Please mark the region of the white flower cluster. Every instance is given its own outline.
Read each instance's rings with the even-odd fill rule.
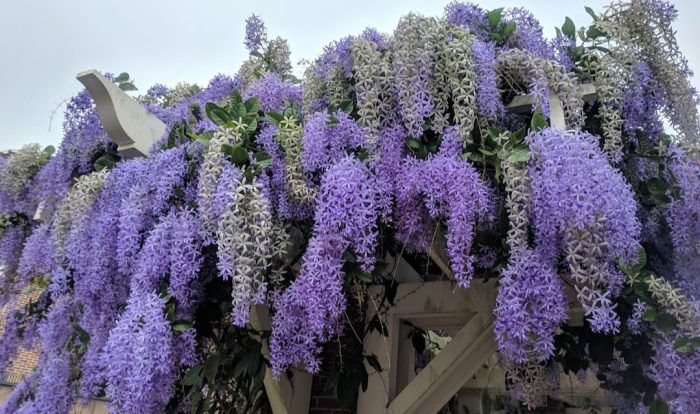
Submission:
[[[196,85],[182,82],[179,82],[175,87],[170,90],[164,100],[164,106],[166,107],[175,106],[182,102],[193,95],[198,92],[200,88]]]
[[[358,108],[359,122],[368,132],[367,144],[371,147],[376,141],[381,122],[381,115],[385,110],[383,100],[382,79],[385,75],[382,64],[382,55],[374,42],[364,39],[357,39],[352,46],[354,76],[356,80],[355,89]]]
[[[316,67],[314,64],[310,64],[304,71],[302,97],[302,112],[306,118],[317,110],[320,102],[323,102],[325,85],[322,77],[316,74]]]
[[[401,18],[394,33],[393,68],[397,89],[399,106],[403,115],[404,124],[409,132],[423,130],[423,118],[431,115],[433,109],[424,105],[431,105],[428,86],[430,81],[430,73],[434,65],[435,53],[435,46],[433,42],[438,25],[436,20],[411,13]]]
[[[593,79],[599,104],[598,115],[603,132],[604,148],[609,158],[613,161],[617,161],[621,155],[622,147],[622,132],[623,120],[621,114],[622,86],[630,77],[630,70],[609,55],[597,53],[587,50],[582,60],[582,70]]]
[[[437,51],[435,60],[434,75],[431,82],[431,89],[435,106],[435,113],[433,129],[438,132],[442,132],[449,123],[448,112],[451,101],[454,114],[454,120],[460,128],[462,137],[467,137],[472,131],[476,117],[476,75],[472,58],[472,44],[475,37],[465,27],[449,25],[443,21],[439,21],[435,41]]]
[[[316,190],[312,187],[307,186],[301,163],[302,141],[301,143],[302,128],[297,119],[293,117],[285,117],[280,124],[276,135],[285,152],[286,161],[285,170],[287,191],[292,199],[304,203],[309,203],[313,202],[316,196]]]
[[[19,196],[31,179],[42,166],[46,162],[47,158],[41,148],[38,144],[29,144],[16,151],[11,153],[3,168],[0,169],[0,188],[4,191],[14,196]]]
[[[274,260],[285,258],[287,251],[287,234],[284,228],[274,222],[270,206],[262,194],[262,187],[255,179],[251,184],[239,183],[232,196],[232,200],[222,214],[218,224],[217,237],[219,268],[221,276],[226,280],[231,279],[233,284],[232,296],[233,316],[235,325],[242,326],[248,322],[249,309],[251,304],[264,302],[268,288],[268,276],[275,285],[280,282],[282,266]]]
[[[79,177],[59,206],[52,229],[53,233],[55,257],[58,263],[62,262],[65,255],[65,245],[66,239],[71,232],[79,229],[90,208],[101,191],[106,177],[108,173],[105,170],[85,175]]]
[[[697,316],[696,312],[686,296],[669,282],[660,277],[652,275],[647,282],[648,287],[653,296],[665,310],[679,321],[679,325],[682,331],[687,334],[692,336],[696,336],[700,335],[700,321]]]
[[[501,364],[506,372],[506,376],[510,383],[510,389],[519,401],[530,409],[546,405],[547,395],[555,395],[558,390],[559,381],[558,372],[556,366],[546,366],[544,362],[534,361],[523,364],[511,364],[502,359]]]
[[[530,180],[528,172],[527,163],[523,162],[515,162],[507,159],[501,163],[506,192],[505,205],[508,213],[509,223],[509,229],[507,235],[507,241],[513,255],[517,252],[526,249],[528,245],[529,209],[532,193],[530,185]]]
[[[198,197],[199,207],[205,233],[208,235],[212,234],[216,228],[216,219],[214,211],[214,199],[221,175],[227,162],[222,151],[222,145],[231,145],[233,146],[242,144],[241,130],[246,127],[239,124],[237,128],[231,128],[221,127],[214,133],[204,158],[200,172],[198,186]]]
[[[655,78],[663,88],[668,105],[663,110],[681,134],[688,140],[697,140],[700,135],[700,124],[698,114],[696,96],[689,79],[690,71],[687,61],[678,47],[672,23],[675,18],[675,13],[662,3],[650,0],[639,0],[630,2],[616,2],[609,5],[596,22],[597,27],[608,35],[610,41],[608,45],[613,57],[623,66],[628,67],[635,63],[637,56],[644,60],[649,66]]]
[[[577,297],[585,310],[585,315],[593,325],[594,330],[610,333],[619,330],[619,319],[614,310],[616,306],[611,300],[611,291],[616,290],[619,283],[615,280],[605,259],[608,245],[604,240],[605,221],[600,217],[593,226],[582,229],[573,227],[566,230],[564,238],[567,253],[565,259],[575,286]]]

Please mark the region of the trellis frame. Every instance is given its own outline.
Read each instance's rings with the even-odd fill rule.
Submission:
[[[421,282],[422,278],[400,257],[388,259],[398,260],[396,279],[399,283],[394,306],[388,309],[385,315],[389,336],[385,337],[375,331],[366,336],[363,344],[365,354],[374,354],[378,359],[383,370],[377,373],[368,364],[369,380],[367,391],[358,393],[357,412],[364,414],[435,414],[448,401],[497,349],[493,331],[496,291],[495,282],[473,281],[469,289],[457,289],[445,252],[445,237],[440,231],[427,253],[449,280],[434,282]],[[166,126],[136,101],[95,70],[88,70],[77,75],[77,79],[84,84],[94,99],[106,132],[118,146],[118,150],[127,158],[145,156],[152,146],[166,132]],[[309,409],[312,375],[296,369],[291,379],[285,376],[276,381],[268,369],[263,380],[273,414],[306,414]],[[419,374],[415,375],[412,343],[408,338],[407,326],[402,322],[408,322],[423,329],[444,329],[454,334],[451,340]],[[555,93],[550,93],[550,125],[565,130],[567,126],[561,101]],[[251,323],[255,329],[270,330],[270,320],[266,306],[255,306],[251,312]],[[531,113],[535,100],[530,95],[515,96],[506,109],[515,113]],[[583,312],[572,291],[567,291],[570,308],[570,325],[582,324]],[[586,102],[597,99],[594,85],[586,84],[580,86],[579,92]],[[369,295],[380,298],[382,286],[372,286]],[[269,358],[269,346],[263,342],[263,354]],[[367,318],[372,318],[377,310],[368,307]],[[46,212],[38,211],[37,216],[43,216]]]

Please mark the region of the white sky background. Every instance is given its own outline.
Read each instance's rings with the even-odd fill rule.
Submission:
[[[51,115],[62,102],[82,88],[74,76],[80,71],[91,68],[114,73],[128,71],[142,94],[155,82],[173,86],[180,80],[205,86],[217,72],[233,75],[247,54],[243,44],[245,19],[252,13],[260,15],[266,23],[269,36],[281,36],[289,40],[294,63],[303,58],[312,59],[319,55],[324,45],[343,36],[360,33],[368,25],[390,34],[403,14],[413,11],[440,17],[448,0],[298,0],[292,1],[255,0],[251,1],[225,0],[0,0],[0,150],[16,148],[31,142],[57,145],[62,137],[63,105],[55,112],[49,131]],[[554,26],[561,26],[568,14],[578,26],[589,24],[591,19],[582,8],[587,5],[598,11],[610,1],[590,0],[583,2],[559,0],[481,0],[476,2],[486,9],[525,5],[540,21],[548,37],[554,36]],[[696,72],[700,75],[700,23],[696,20],[700,13],[700,2],[696,0],[675,1],[680,16],[676,24],[680,47]],[[693,84],[700,86],[697,75]]]

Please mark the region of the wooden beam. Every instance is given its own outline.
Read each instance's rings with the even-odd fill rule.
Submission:
[[[132,158],[147,155],[154,143],[166,133],[166,125],[142,105],[119,88],[112,82],[97,71],[93,69],[79,73],[76,77],[86,88],[95,102],[99,116],[105,130],[110,137],[118,146],[118,151],[126,158]]]
[[[430,258],[440,269],[445,276],[450,280],[454,280],[455,278],[451,268],[449,259],[446,254],[446,239],[444,233],[438,225],[435,232],[434,238],[431,243],[428,252]]]
[[[549,96],[550,112],[550,122],[551,126],[566,130],[566,122],[562,104],[558,95],[550,92]],[[515,113],[523,114],[532,112],[532,108],[535,102],[534,98],[530,95],[518,95],[505,107],[509,111]],[[583,100],[587,102],[594,101],[597,97],[597,93],[594,85],[587,83],[579,86],[579,91]]]
[[[432,370],[433,374],[452,364],[451,357],[460,358],[460,363],[475,358],[471,363],[479,366],[483,362],[480,349],[490,347],[486,338],[479,338],[482,333],[492,338],[492,327],[485,326],[491,323],[497,288],[493,282],[474,281],[469,289],[459,289],[450,281],[399,284],[393,306],[380,315],[380,320],[386,322],[387,338],[374,330],[366,336],[364,342],[365,353],[376,356],[382,369],[379,373],[368,365],[369,383],[365,391],[360,390],[356,412],[367,414],[386,414],[390,412],[399,412],[404,408],[401,402],[409,396],[405,392],[410,389],[409,393],[420,391],[422,381],[410,367],[410,360],[415,356],[406,332],[405,321],[426,330],[440,329],[456,333],[457,344],[477,340],[470,349],[457,352],[458,345],[449,345],[439,353],[435,360],[441,361],[432,366],[423,377]],[[469,378],[450,370],[439,382],[441,387],[458,388]],[[444,397],[440,390],[429,387],[421,391],[420,399],[433,404]],[[382,296],[382,287],[371,287],[370,294],[376,300]],[[376,311],[370,304],[367,314],[368,321],[375,315]],[[439,359],[449,346],[452,350]],[[393,411],[388,411],[394,403]]]
[[[433,359],[392,401],[386,411],[390,414],[435,414],[455,395],[468,379],[477,372],[484,362],[497,348],[493,333],[493,317],[489,315],[478,314],[467,323],[444,349],[436,355]]]

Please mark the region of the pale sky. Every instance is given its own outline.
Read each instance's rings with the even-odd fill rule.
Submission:
[[[244,21],[251,13],[259,14],[266,23],[269,35],[288,38],[292,52],[292,61],[315,58],[326,44],[345,35],[358,34],[369,25],[391,34],[400,16],[412,11],[435,16],[441,15],[448,0],[297,0],[293,1],[181,0],[0,0],[0,150],[16,148],[30,142],[58,145],[62,135],[63,101],[82,89],[75,76],[78,72],[91,68],[114,73],[129,71],[141,93],[156,82],[173,87],[179,80],[204,85],[217,73],[233,75],[247,54],[243,45]],[[561,26],[568,14],[579,27],[591,21],[583,8],[586,4],[598,12],[608,1],[595,0],[580,2],[557,0],[503,1],[485,0],[476,2],[486,9],[525,5],[540,21],[549,37],[553,35],[555,26]],[[695,72],[700,73],[700,24],[696,23],[700,12],[700,3],[696,0],[674,1],[680,13],[676,26],[680,45]],[[693,84],[700,86],[697,75]],[[56,111],[50,126],[51,114]]]

